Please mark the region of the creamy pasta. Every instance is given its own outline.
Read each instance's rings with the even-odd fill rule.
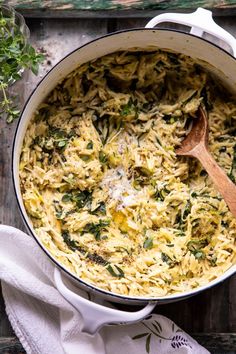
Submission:
[[[221,88],[197,62],[183,55],[158,50],[150,52],[136,51],[114,53],[82,65],[61,81],[40,106],[29,124],[24,140],[20,161],[21,190],[26,210],[31,220],[37,236],[53,257],[81,279],[100,288],[122,295],[155,297],[190,290],[205,284],[222,274],[235,263],[235,252],[236,221],[199,162],[195,159],[176,156],[175,150],[191,128],[191,121],[197,118],[197,112],[200,104],[205,105],[209,118],[209,148],[214,157],[234,182],[236,177],[236,103],[225,90]]]

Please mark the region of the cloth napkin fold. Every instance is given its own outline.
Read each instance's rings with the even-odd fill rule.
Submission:
[[[28,354],[143,354],[148,353],[169,354],[173,353],[180,354],[190,353],[204,354],[209,352],[201,346],[192,338],[170,320],[160,315],[153,315],[137,324],[105,326],[94,336],[79,332],[82,319],[80,313],[61,296],[54,284],[53,276],[55,267],[37,244],[34,239],[21,231],[9,226],[0,225],[0,276],[7,315],[16,334]]]

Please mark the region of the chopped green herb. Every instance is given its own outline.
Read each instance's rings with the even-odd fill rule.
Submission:
[[[78,135],[74,129],[71,129],[69,133],[67,135],[68,138],[70,138],[78,136]]]
[[[192,253],[193,253],[207,246],[209,242],[208,242],[207,238],[202,238],[200,239],[192,239],[192,240],[188,242],[187,247]]]
[[[196,198],[198,196],[196,192],[192,192],[191,195],[192,198]]]
[[[62,236],[64,241],[69,248],[74,251],[78,251],[84,255],[91,261],[101,265],[105,267],[113,277],[121,278],[124,277],[124,271],[119,267],[117,265],[111,264],[102,257],[96,253],[91,253],[89,252],[84,248],[79,245],[77,241],[71,239],[70,235],[67,229],[62,231]]]
[[[99,220],[99,223],[88,223],[84,228],[82,233],[89,233],[93,234],[95,238],[97,241],[101,239],[101,233],[104,228],[110,224],[110,221],[108,220]]]
[[[132,109],[133,107],[132,100],[128,100],[130,101],[125,105],[122,107],[122,109],[120,113],[122,116],[126,116],[130,114],[131,113],[133,109]]]
[[[62,130],[58,128],[50,127],[48,132],[48,136],[45,138],[41,138],[43,139],[40,146],[44,147],[47,150],[51,150],[54,148],[61,150],[64,150],[69,142],[66,131]],[[44,140],[44,144],[43,142]]]
[[[93,254],[89,253],[86,251],[83,252],[87,254],[87,258],[93,262],[94,262],[101,265],[106,266],[108,263],[104,258],[100,256],[95,253]]]
[[[95,208],[97,209],[94,209],[91,213],[96,215],[97,214],[101,213],[101,214],[105,215],[106,213],[106,206],[104,202],[100,202],[100,204]]]
[[[199,250],[195,252],[194,255],[196,259],[205,259],[205,257],[206,257],[204,252],[201,250]]]
[[[232,182],[236,183],[235,172],[236,174],[236,143],[234,146],[233,152],[233,156],[230,172],[228,174],[229,178],[233,181]]]
[[[50,151],[54,149],[54,140],[51,138],[46,137],[46,138],[42,140],[41,146],[44,152],[46,152]]]
[[[56,218],[60,220],[61,218],[62,220],[63,211],[61,210],[62,211],[57,211],[55,215],[56,215]]]
[[[156,141],[161,147],[162,145],[160,139],[156,136]]]
[[[93,143],[91,140],[87,145],[87,147],[86,148],[91,150],[92,148],[93,150]]]
[[[176,230],[175,235],[178,237],[182,237],[186,236],[184,231],[182,230]]]
[[[62,199],[62,202],[66,203],[72,200],[72,194],[71,193],[67,193],[63,195],[61,201]]]
[[[228,222],[226,222],[222,220],[221,222],[221,226],[225,228],[227,228],[229,226]]]
[[[67,140],[59,140],[61,141],[57,142],[57,146],[58,148],[62,148],[66,146],[68,142]]]
[[[171,259],[166,253],[162,252],[161,254],[161,258],[163,262],[167,263],[170,267],[172,267],[177,263]]]
[[[102,164],[106,164],[107,160],[107,158],[106,154],[102,151],[100,151],[99,154],[99,160]]]
[[[74,240],[71,239],[70,236],[69,232],[67,230],[63,230],[62,232],[62,236],[64,241],[69,248],[74,251],[76,251],[78,248],[78,243]]]
[[[201,258],[202,260],[206,258],[204,251],[201,249],[207,246],[209,242],[208,242],[207,238],[203,238],[201,239],[192,239],[192,240],[188,242],[187,247],[191,253],[195,256],[195,258],[200,260]]]
[[[165,186],[164,188],[160,189],[156,189],[156,190],[153,196],[157,201],[164,201],[166,197],[170,192]]]
[[[92,193],[86,190],[84,191],[69,193],[67,193],[62,196],[62,202],[66,203],[71,201],[75,203],[76,203],[77,208],[80,209],[87,205],[91,204],[92,198]]]
[[[146,238],[143,244],[143,246],[145,249],[149,249],[153,248],[153,238],[149,237],[150,238]]]
[[[56,200],[53,200],[53,204],[55,209],[55,215],[57,219],[63,219],[63,210],[59,204],[60,203]]]
[[[67,134],[66,131],[63,130],[58,128],[52,127],[50,127],[48,133],[50,137],[51,135],[54,139],[58,140],[56,139],[60,139],[67,138]]]
[[[95,263],[105,266],[109,265],[109,261],[108,263],[104,258],[100,256],[96,253],[92,253],[88,252],[85,248],[81,247],[76,241],[71,239],[68,231],[66,230],[65,229],[62,233],[62,236],[64,241],[71,250],[75,251],[79,251],[81,254],[86,255],[86,258]]]
[[[166,246],[171,247],[171,248],[174,247],[174,244],[166,244]]]
[[[209,263],[210,261],[211,266],[215,267],[216,266],[217,258],[214,254],[211,258],[212,259],[208,259]]]
[[[172,124],[176,122],[177,118],[178,117],[174,117],[171,115],[165,115],[164,114],[163,119],[167,124]]]
[[[88,155],[82,154],[84,155],[80,155],[80,157],[83,161],[87,162],[86,161],[90,160],[90,155]]]
[[[112,276],[119,278],[125,277],[124,276],[124,272],[121,268],[116,265],[114,265],[108,264],[106,267],[106,268]]]
[[[86,190],[84,191],[78,192],[73,194],[72,199],[72,201],[76,203],[77,208],[81,209],[82,208],[86,205],[89,204],[91,204],[92,198],[92,193]]]
[[[189,200],[188,200],[182,213],[182,223],[186,221],[188,215],[190,214],[191,210],[191,204]]]

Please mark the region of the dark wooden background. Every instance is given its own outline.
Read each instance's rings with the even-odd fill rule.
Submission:
[[[20,94],[18,101],[21,107],[36,84],[55,63],[72,50],[94,38],[113,31],[124,29],[144,26],[150,18],[148,14],[144,12],[140,18],[115,18],[106,17],[102,19],[94,18],[85,19],[78,15],[78,8],[75,18],[52,18],[46,16],[40,17],[42,10],[33,7],[40,1],[9,1],[18,5],[19,9],[28,14],[27,23],[31,32],[31,43],[46,55],[46,59],[40,69],[40,74],[36,77],[29,73],[25,73],[22,80],[12,87],[13,94]],[[236,275],[222,284],[189,299],[176,303],[156,307],[156,312],[169,317],[187,332],[191,334],[213,353],[218,354],[232,354],[236,352]],[[24,230],[16,203],[11,180],[11,152],[13,137],[15,132],[16,122],[10,125],[6,124],[3,117],[0,122],[0,223],[14,226]],[[24,353],[11,328],[5,313],[3,300],[0,295],[0,354]],[[234,16],[224,16],[216,17],[216,22],[221,25],[236,37],[236,15]],[[32,3],[33,13],[25,11],[26,3]],[[236,1],[220,1],[221,5],[236,4]],[[56,1],[52,3],[66,5],[67,1]],[[193,6],[193,1],[183,1],[183,3]],[[32,13],[37,14],[37,17],[32,18]],[[60,17],[62,17],[62,10],[57,9],[60,13]],[[207,3],[203,1],[196,1],[196,3]],[[123,3],[133,2],[123,0]],[[44,1],[40,3],[49,3],[49,1]],[[139,4],[140,0],[133,3]],[[162,2],[152,1],[157,4]],[[77,3],[85,3],[85,0]],[[163,4],[169,2],[164,0]]]

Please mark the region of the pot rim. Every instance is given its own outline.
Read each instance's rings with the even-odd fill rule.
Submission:
[[[42,250],[56,266],[76,281],[80,283],[89,290],[96,293],[102,297],[107,296],[112,297],[116,303],[116,299],[132,302],[159,302],[157,303],[182,300],[190,296],[196,295],[203,291],[211,288],[215,285],[222,283],[226,279],[236,273],[236,266],[232,265],[229,269],[220,276],[204,285],[185,292],[167,295],[160,297],[143,297],[122,295],[120,294],[105,290],[83,280],[71,272],[63,265],[53,257],[49,251],[43,245],[36,236],[33,230],[30,226],[24,214],[19,201],[17,193],[18,188],[17,187],[14,175],[14,167],[16,158],[18,158],[19,154],[16,150],[16,140],[22,119],[27,106],[32,97],[42,83],[61,62],[65,60],[74,53],[83,49],[91,44],[104,38],[111,37],[121,33],[139,31],[164,31],[175,32],[202,40],[217,48],[236,61],[236,58],[230,53],[216,44],[204,38],[177,29],[159,28],[151,28],[137,27],[139,28],[125,29],[109,33],[94,39],[73,50],[57,62],[44,76],[37,84],[30,94],[25,103],[19,117],[14,135],[12,148],[11,171],[14,192],[19,210],[22,218],[28,230]],[[226,274],[227,271],[230,274]],[[20,189],[19,194],[21,195]]]

